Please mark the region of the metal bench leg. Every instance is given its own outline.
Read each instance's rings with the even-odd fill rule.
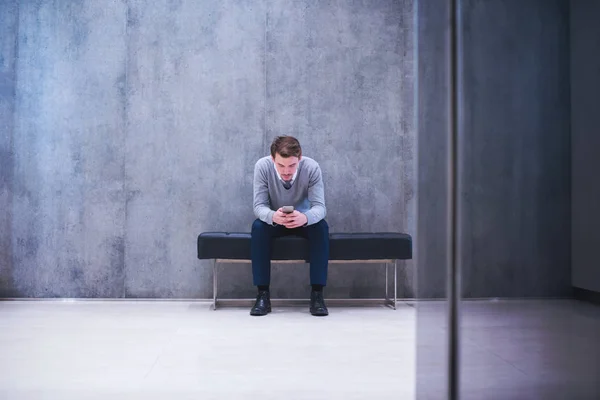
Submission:
[[[394,263],[394,301],[393,306],[394,310],[396,309],[397,299],[397,260],[395,260]]]
[[[213,263],[213,310],[216,311],[217,307],[217,263],[216,258]]]
[[[388,287],[388,267],[389,267],[388,263],[385,263],[385,295],[386,303],[389,302]]]

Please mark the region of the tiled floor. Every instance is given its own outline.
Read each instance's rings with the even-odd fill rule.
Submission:
[[[461,309],[461,364],[460,377],[461,399],[544,400],[600,400],[600,306],[571,300],[502,300],[498,301],[463,301]],[[439,361],[445,342],[445,304],[436,302],[418,304],[417,336],[419,340],[418,354],[418,399],[445,399],[446,373]]]
[[[208,303],[180,302],[140,302],[98,301],[72,302],[10,301],[0,303],[0,399],[197,399],[383,399],[414,398],[415,383],[415,309],[404,304],[396,311],[382,307],[330,307],[330,317],[313,318],[305,307],[276,307],[273,313],[265,317],[250,317],[247,308],[224,308],[212,312]]]
[[[414,399],[416,390],[418,399],[445,399],[446,306],[444,302],[420,302],[416,308],[403,304],[395,311],[382,307],[330,307],[331,316],[318,319],[309,315],[305,307],[276,307],[271,315],[258,318],[248,316],[248,308],[227,307],[214,312],[206,302],[95,301],[0,301],[0,399],[371,399]],[[461,399],[565,399],[600,399],[600,306],[569,300],[506,300],[502,301],[464,301],[461,312],[462,328]]]

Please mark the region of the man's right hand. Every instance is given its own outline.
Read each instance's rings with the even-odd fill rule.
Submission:
[[[283,212],[283,208],[279,208],[273,215],[273,222],[279,225],[285,225],[288,221],[288,214],[284,213]]]

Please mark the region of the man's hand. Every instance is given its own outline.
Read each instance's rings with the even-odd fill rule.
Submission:
[[[307,222],[307,216],[304,214],[296,210],[292,211],[294,212],[287,214],[283,214],[287,216],[286,223],[283,225],[290,229],[300,227],[306,224]]]
[[[287,218],[288,214],[283,213],[282,208],[280,208],[274,213],[273,218],[273,222],[279,225],[285,225],[287,222]]]
[[[282,208],[279,208],[273,216],[273,221],[278,224],[286,227],[287,228],[291,229],[303,226],[307,223],[307,219],[306,215],[296,210],[289,214],[283,213]]]

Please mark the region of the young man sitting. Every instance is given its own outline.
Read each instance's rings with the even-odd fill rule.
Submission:
[[[324,218],[326,214],[324,195],[324,186],[320,166],[316,161],[308,157],[303,157],[299,140],[290,136],[277,136],[271,144],[271,154],[256,161],[254,172],[254,213],[257,218],[252,225],[251,238],[251,250],[253,281],[258,288],[257,300],[249,313],[254,316],[262,316],[268,314],[271,310],[269,286],[270,282],[272,238],[290,235],[297,235],[308,239],[310,248],[310,281],[312,288],[310,296],[310,313],[316,316],[327,316],[328,312],[323,296],[323,287],[326,286],[329,254],[329,227]],[[293,211],[286,214],[284,206],[293,206]]]

